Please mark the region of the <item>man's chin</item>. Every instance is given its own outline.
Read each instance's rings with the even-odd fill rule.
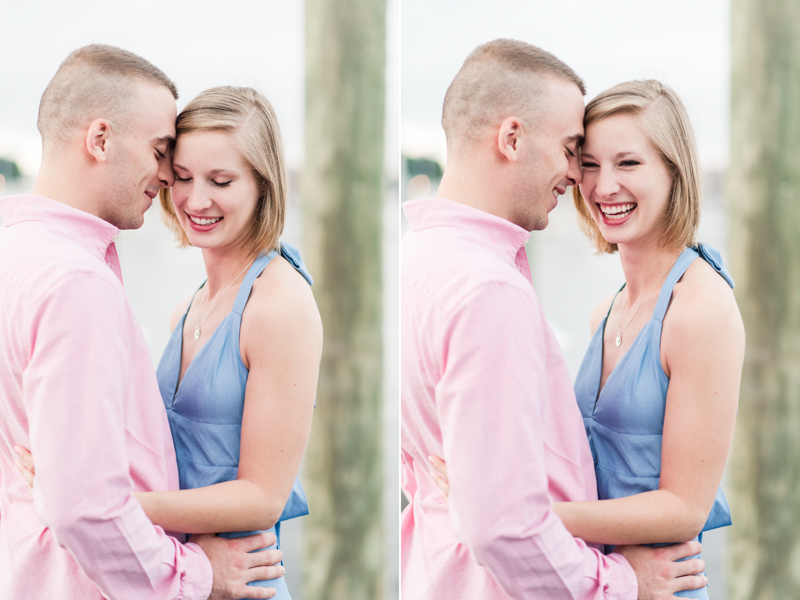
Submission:
[[[533,222],[533,226],[528,231],[535,231],[544,230],[548,226],[549,222],[549,218],[547,214],[544,215]]]

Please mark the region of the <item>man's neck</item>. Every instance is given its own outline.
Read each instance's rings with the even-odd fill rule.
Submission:
[[[102,218],[97,205],[90,200],[95,196],[91,192],[91,186],[85,183],[81,185],[75,185],[75,170],[66,165],[47,163],[43,162],[31,190],[31,194],[42,196],[96,216]]]
[[[469,163],[461,162],[453,164],[449,163],[445,169],[436,196],[455,201],[510,221],[509,203],[505,202],[506,194],[503,177],[499,174],[492,174],[480,160],[476,160]]]

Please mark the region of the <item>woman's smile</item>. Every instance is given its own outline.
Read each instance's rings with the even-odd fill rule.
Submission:
[[[635,210],[638,204],[634,203],[611,204],[605,203],[596,203],[597,206],[602,216],[603,221],[606,225],[615,226],[622,225]]]
[[[204,232],[212,230],[224,217],[220,216],[216,217],[202,217],[196,216],[184,211],[189,220],[191,226],[195,231]]]

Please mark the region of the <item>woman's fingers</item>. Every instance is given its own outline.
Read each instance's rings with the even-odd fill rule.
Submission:
[[[20,461],[16,461],[16,465],[26,482],[31,492],[33,491],[34,474],[24,463]]]
[[[445,498],[449,500],[449,483],[440,475],[434,471],[430,471],[430,474],[439,488],[442,492],[444,494]]]
[[[436,470],[437,471],[431,470],[429,473],[445,496],[445,498],[449,500],[449,483],[447,479],[447,475],[445,463],[441,458],[434,456],[428,456],[429,460]]]
[[[441,458],[432,454],[428,458],[432,465],[445,481],[448,479],[447,474],[445,461]]]
[[[33,461],[33,457],[30,451],[26,448],[20,445],[13,446],[20,459],[32,473],[35,473],[35,470]]]

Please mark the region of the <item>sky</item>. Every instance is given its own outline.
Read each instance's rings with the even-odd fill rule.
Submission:
[[[36,125],[38,104],[42,93],[61,61],[74,49],[90,43],[103,43],[118,46],[143,56],[160,68],[176,83],[180,93],[179,110],[201,90],[218,85],[238,85],[256,87],[270,99],[280,120],[290,170],[302,166],[304,131],[304,14],[302,1],[256,0],[230,0],[224,4],[207,0],[179,1],[138,0],[134,3],[116,3],[94,0],[67,2],[52,0],[25,2],[17,0],[1,4],[0,13],[0,156],[17,162],[26,175],[34,176],[38,168],[41,144]],[[398,0],[387,0],[387,114],[386,149],[387,173],[396,176],[397,166],[399,91],[399,37]]]
[[[702,164],[705,168],[721,169],[727,165],[729,130],[729,2],[725,0],[673,0],[667,3],[648,0],[486,0],[479,2],[461,2],[454,0],[403,0],[401,5],[402,107],[401,149],[406,155],[432,157],[444,162],[446,141],[440,127],[441,105],[447,87],[470,51],[483,42],[502,37],[524,40],[549,51],[572,67],[586,81],[587,101],[605,89],[626,80],[655,78],[673,87],[682,99],[693,122]]]

